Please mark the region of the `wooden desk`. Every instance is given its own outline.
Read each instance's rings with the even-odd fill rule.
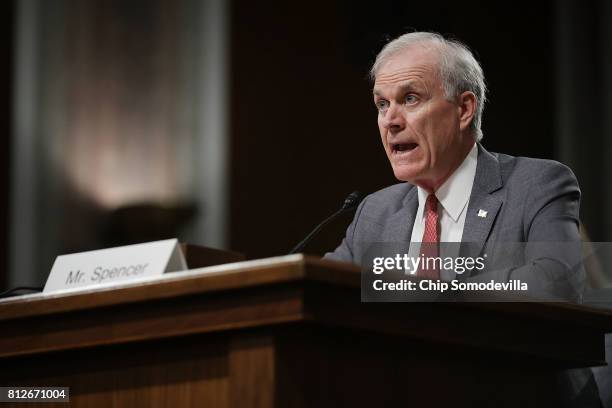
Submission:
[[[419,405],[426,406],[555,406],[556,374],[567,368],[605,364],[604,333],[612,331],[612,313],[573,305],[542,303],[360,303],[359,270],[354,266],[297,255],[281,257],[222,265],[166,275],[160,279],[99,290],[51,295],[40,294],[0,301],[0,385],[71,386],[71,406],[218,407],[370,407]]]

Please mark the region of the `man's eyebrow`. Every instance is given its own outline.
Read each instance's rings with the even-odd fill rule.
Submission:
[[[415,86],[417,81],[410,80],[403,83],[399,85],[399,91],[401,94],[405,93],[409,91],[414,91],[418,90],[418,86]],[[373,90],[373,95],[376,96],[382,96],[381,92],[379,89],[375,88]]]

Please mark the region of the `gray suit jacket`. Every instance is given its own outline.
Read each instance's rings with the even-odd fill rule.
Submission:
[[[555,161],[512,156],[488,152],[479,143],[477,167],[465,221],[462,242],[475,243],[470,246],[470,255],[475,256],[493,243],[552,242],[569,242],[580,243],[579,224],[580,191],[576,178],[569,168]],[[334,252],[326,254],[326,258],[351,262],[359,264],[372,244],[376,242],[409,243],[418,205],[417,187],[408,183],[401,183],[384,189],[367,196],[359,206],[342,242]],[[473,270],[464,275],[464,279],[488,281],[492,278],[498,281],[506,281],[510,278],[528,281],[534,277],[543,277],[544,273],[534,274],[534,265],[539,269],[551,265],[545,254],[532,254],[533,258],[524,260],[528,267],[496,272],[496,276],[487,275],[479,277]],[[561,250],[556,256],[565,257],[563,269],[551,272],[548,267],[547,275],[559,273],[554,279],[563,281],[555,290],[559,296],[573,298],[577,292],[582,292],[584,273],[582,268],[572,275],[570,283],[567,279],[567,270],[576,267],[576,254]],[[478,216],[480,209],[488,213],[484,218]]]

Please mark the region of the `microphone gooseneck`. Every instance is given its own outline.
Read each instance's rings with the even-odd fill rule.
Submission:
[[[364,194],[358,191],[355,191],[347,196],[341,208],[322,222],[309,234],[288,253],[293,254],[302,251],[307,244],[328,224],[339,216],[353,209],[358,206],[365,196]]]

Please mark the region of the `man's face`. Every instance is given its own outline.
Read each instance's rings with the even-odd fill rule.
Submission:
[[[374,100],[378,110],[378,123],[383,145],[397,179],[413,183],[434,192],[459,165],[473,144],[473,139],[467,141],[465,129],[461,129],[462,108],[460,104],[446,100],[442,83],[437,71],[438,55],[436,51],[415,45],[392,56],[382,65],[377,73],[374,88]]]

